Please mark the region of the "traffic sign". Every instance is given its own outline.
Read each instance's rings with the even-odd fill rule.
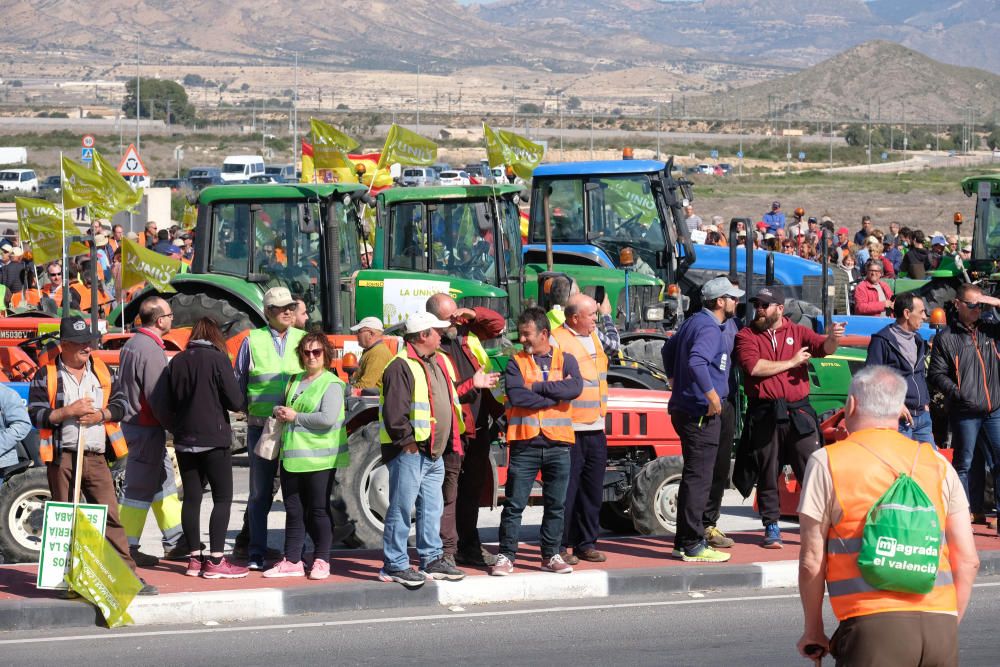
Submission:
[[[887,160],[888,156],[888,153],[886,152],[882,152],[881,154],[881,158],[883,161]]]
[[[804,161],[806,157],[806,153],[802,151],[801,150],[798,154],[798,158],[800,161]]]
[[[81,147],[81,162],[92,162],[94,149],[93,147]]]
[[[712,149],[710,153],[710,157],[713,159],[718,159],[719,155],[718,150],[717,150]]]
[[[95,145],[95,139],[93,135],[87,134],[82,137],[82,148],[93,148]]]
[[[121,162],[118,167],[118,172],[123,176],[148,176],[149,174],[146,168],[141,160],[134,144],[130,144]]]
[[[737,158],[741,159],[745,156],[744,155],[743,151],[738,151],[736,155],[737,155]]]

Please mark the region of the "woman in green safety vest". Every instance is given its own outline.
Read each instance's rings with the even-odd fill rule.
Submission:
[[[283,404],[274,408],[274,417],[284,425],[280,453],[280,479],[286,514],[284,559],[263,573],[263,577],[293,577],[306,576],[302,558],[307,530],[315,546],[314,559],[308,578],[315,580],[326,579],[330,574],[329,560],[332,541],[332,518],[329,501],[336,468],[346,467],[350,462],[345,423],[345,383],[329,370],[335,352],[324,334],[316,332],[304,335],[296,350],[300,364],[306,370],[291,377],[286,388]]]

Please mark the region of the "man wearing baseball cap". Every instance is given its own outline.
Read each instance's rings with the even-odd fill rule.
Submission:
[[[350,327],[350,331],[355,333],[363,350],[358,368],[352,377],[351,382],[352,386],[359,389],[371,389],[380,387],[383,372],[385,368],[393,358],[393,353],[385,343],[384,332],[384,327],[380,319],[373,316],[364,318],[354,326]]]
[[[668,408],[672,423],[681,440],[684,464],[678,496],[677,523],[673,556],[688,562],[726,562],[731,556],[707,545],[703,520],[709,500],[720,443],[723,403],[728,397],[733,338],[723,333],[744,293],[723,276],[707,281],[701,291],[703,310],[686,320],[677,333],[664,344],[662,354],[667,375],[671,378],[672,392]]]
[[[772,285],[759,288],[751,300],[748,315],[751,323],[737,334],[735,345],[736,358],[744,373],[744,384],[748,402],[746,422],[737,454],[733,477],[734,484],[746,498],[756,482],[758,507],[765,527],[763,548],[777,549],[783,547],[777,522],[780,515],[777,481],[781,465],[790,464],[798,480],[802,480],[808,458],[820,445],[817,415],[809,404],[809,358],[826,356],[836,351],[844,331],[844,323],[834,323],[825,337],[784,317],[784,292],[780,286]]]
[[[443,557],[443,547],[439,532],[443,503],[444,464],[442,456],[448,447],[461,451],[460,437],[465,429],[459,396],[472,388],[488,388],[496,383],[498,375],[479,372],[471,379],[456,388],[457,375],[452,361],[439,351],[442,330],[452,325],[425,311],[409,314],[405,322],[404,348],[388,365],[383,374],[380,401],[381,426],[380,435],[382,458],[389,472],[389,506],[386,513],[383,542],[383,566],[379,573],[380,581],[399,583],[408,588],[418,588],[428,579],[462,580],[466,574],[452,565]],[[420,571],[412,570],[407,552],[407,541],[411,525],[410,515],[416,505],[421,508],[417,515],[416,542]]]
[[[781,203],[778,201],[774,201],[771,206],[771,210],[763,215],[763,222],[766,223],[768,232],[776,234],[778,229],[784,229],[785,225],[785,214],[781,210]]]
[[[280,461],[261,458],[254,451],[266,421],[283,398],[286,384],[291,376],[302,371],[296,349],[306,332],[293,327],[297,304],[287,287],[280,286],[268,289],[264,294],[263,303],[268,325],[251,331],[241,344],[235,362],[236,378],[247,398],[247,448],[250,467],[249,494],[244,529],[237,537],[234,552],[239,558],[245,552],[248,556],[248,567],[252,570],[263,570],[267,553],[267,516],[271,508],[273,497],[273,482]]]

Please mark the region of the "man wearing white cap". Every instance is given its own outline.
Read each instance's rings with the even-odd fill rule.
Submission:
[[[378,574],[381,581],[399,583],[409,588],[421,587],[427,578],[457,580],[464,578],[465,574],[449,564],[443,556],[443,547],[439,533],[443,502],[442,485],[444,477],[443,453],[448,446],[459,449],[464,423],[458,396],[464,387],[455,388],[456,374],[451,359],[438,352],[441,342],[440,329],[448,329],[452,324],[425,312],[409,314],[405,324],[404,347],[385,369],[380,396],[381,429],[380,434],[382,457],[389,472],[389,506],[386,513],[383,546],[383,567]],[[416,543],[420,568],[419,573],[410,567],[407,544],[413,508],[417,509]],[[478,371],[470,382],[474,388],[487,388],[496,382],[498,376]]]
[[[384,327],[380,319],[370,315],[349,329],[356,334],[359,342],[363,349],[358,369],[351,378],[351,386],[360,389],[380,388],[383,371],[393,358],[393,354],[384,341]]]
[[[272,287],[264,294],[263,303],[268,325],[252,331],[242,343],[236,357],[235,368],[236,378],[247,398],[247,447],[250,466],[250,487],[247,508],[247,519],[249,536],[248,555],[248,567],[252,570],[262,570],[267,552],[267,516],[271,508],[273,484],[279,461],[260,458],[254,451],[268,417],[272,416],[274,408],[283,400],[285,387],[291,376],[302,371],[295,349],[306,332],[293,327],[297,304],[287,287]],[[234,552],[241,556],[246,539],[242,533],[237,537]]]

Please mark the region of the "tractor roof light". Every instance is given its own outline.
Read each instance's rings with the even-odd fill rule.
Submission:
[[[953,216],[953,221],[956,226],[960,226],[963,224],[964,220],[962,213],[956,211]]]
[[[351,352],[346,352],[342,358],[342,366],[346,372],[352,372],[358,368],[358,359],[355,353]]]
[[[932,309],[930,314],[929,323],[932,328],[939,328],[946,325],[946,314],[944,309],[940,307]]]
[[[666,293],[668,297],[677,297],[680,293],[680,287],[676,284],[669,284],[666,289]]]
[[[634,152],[633,148],[629,146],[625,146],[622,151],[622,160],[630,160],[634,159]]]
[[[632,248],[628,247],[623,247],[619,253],[619,261],[622,266],[629,267],[633,266],[635,262],[634,252]]]

